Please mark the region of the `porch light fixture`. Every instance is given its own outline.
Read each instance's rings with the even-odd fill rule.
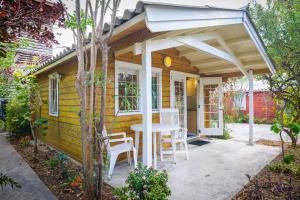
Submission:
[[[164,59],[164,64],[166,67],[170,67],[172,65],[172,61],[171,57],[167,56],[165,56]]]

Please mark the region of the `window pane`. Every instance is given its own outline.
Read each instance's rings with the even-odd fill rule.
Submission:
[[[158,95],[158,77],[156,73],[155,76],[152,77],[152,109],[155,110],[159,108]]]
[[[49,101],[50,113],[53,114],[57,114],[58,112],[58,83],[57,79],[50,79],[50,92]]]
[[[134,72],[136,73],[132,73],[120,72],[118,75],[118,85],[119,103],[119,111],[138,111],[139,109],[138,99],[139,93],[137,71]]]

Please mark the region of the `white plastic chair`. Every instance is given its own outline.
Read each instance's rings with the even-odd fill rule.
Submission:
[[[179,147],[184,146],[184,150],[183,151],[186,155],[186,159],[188,159],[187,135],[187,129],[183,128],[179,128],[181,129],[175,131],[174,135],[171,134],[171,131],[167,132],[162,132],[160,135],[160,153],[161,161],[163,161],[163,155],[166,154],[173,154],[173,159],[175,163],[176,161],[176,155],[174,155],[178,152],[182,152],[181,148],[180,147],[179,151],[174,152],[174,149],[176,149],[176,145],[179,144]],[[179,126],[179,113],[178,109],[170,108],[166,109],[161,109],[160,112],[160,123],[167,124],[169,124]],[[173,150],[165,150],[164,151],[163,144],[165,144],[167,143],[171,144]]]
[[[133,153],[134,161],[134,165],[136,168],[137,164],[137,159],[136,150],[133,144],[133,138],[129,137],[127,137],[125,132],[116,133],[112,133],[108,135],[106,129],[104,129],[103,133],[103,137],[107,139],[103,140],[105,141],[105,143],[109,159],[109,165],[108,178],[110,179],[112,175],[118,156],[122,153],[127,152],[127,156],[128,162],[131,166],[131,158],[130,154],[131,150]],[[121,138],[113,139],[109,138],[111,137],[115,137],[116,136],[122,136]],[[119,143],[117,144],[112,146],[111,143]]]

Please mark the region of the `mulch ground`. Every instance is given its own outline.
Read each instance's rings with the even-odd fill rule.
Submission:
[[[34,156],[33,150],[32,146],[25,146],[20,145],[20,142],[11,142],[14,147],[17,151],[23,158],[31,167],[45,184],[59,200],[82,200],[86,199],[80,183],[82,183],[80,177],[78,181],[72,181],[73,177],[62,177],[61,170],[57,167],[53,168],[46,166],[45,162],[57,158],[58,153],[50,148],[43,144],[39,144],[39,152],[37,156]],[[81,169],[80,165],[69,159],[64,162],[64,166],[68,173],[77,174],[82,177]],[[115,200],[112,194],[112,187],[104,183],[103,194],[103,200]]]
[[[279,172],[270,169],[270,166],[282,163],[282,155],[279,155],[267,166],[263,169],[254,177],[248,177],[252,180],[237,194],[236,194],[232,200],[285,200],[300,200],[300,174],[296,175],[290,171],[286,170]],[[292,153],[295,157],[295,161],[293,164],[293,166],[300,168],[300,147],[293,149],[285,145],[286,149],[285,151],[286,155]],[[263,145],[274,146],[280,146],[280,142],[266,141],[259,141],[258,143]]]

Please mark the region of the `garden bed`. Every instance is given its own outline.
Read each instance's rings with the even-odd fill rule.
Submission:
[[[81,166],[70,159],[69,159],[63,154],[51,149],[47,146],[43,144],[39,144],[39,152],[37,156],[34,156],[33,149],[30,144],[28,139],[21,139],[16,142],[11,142],[16,150],[31,167],[54,195],[60,200],[82,200],[86,199],[84,193],[82,189],[82,179]],[[103,200],[114,200],[112,193],[112,187],[104,183],[103,196]]]
[[[285,152],[285,155],[294,155],[294,161],[289,164],[282,162],[282,155],[277,156],[272,162],[258,173],[255,177],[251,178],[251,181],[231,200],[243,200],[247,199],[252,200],[274,200],[278,199],[300,200],[300,147],[293,149],[288,147]],[[271,143],[268,144],[271,145]]]

